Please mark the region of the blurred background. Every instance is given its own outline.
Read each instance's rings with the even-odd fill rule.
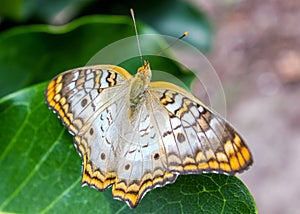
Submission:
[[[29,26],[33,24],[47,24],[61,26],[78,18],[93,14],[120,15],[129,15],[129,8],[134,8],[137,20],[144,23],[160,33],[177,37],[187,30],[191,34],[183,39],[201,50],[209,60],[218,74],[224,88],[227,104],[227,118],[239,131],[244,137],[254,156],[254,164],[252,168],[239,176],[248,187],[253,195],[258,207],[259,213],[300,213],[300,173],[298,167],[300,160],[300,31],[298,24],[300,17],[300,2],[295,0],[282,1],[278,0],[253,1],[213,0],[163,1],[139,2],[76,0],[49,1],[44,0],[26,1],[16,0],[12,1],[0,0],[0,58],[1,64],[0,73],[1,77],[0,88],[1,97],[15,91],[30,85],[50,79],[54,75],[44,73],[38,77],[26,74],[12,73],[4,80],[4,76],[16,67],[23,70],[27,68],[41,70],[40,61],[46,62],[44,58],[35,58],[37,67],[32,68],[32,62],[28,61],[25,53],[17,59],[23,63],[22,67],[9,63],[15,54],[13,49],[11,53],[4,53],[6,42],[24,26]],[[52,51],[58,47],[64,49],[78,47],[69,58],[78,56],[82,61],[73,60],[69,65],[55,58],[50,59],[46,68],[58,73],[67,68],[76,67],[88,59],[81,56],[78,52],[86,52],[80,41],[75,41],[65,48],[63,42],[43,49]],[[195,83],[193,89],[196,94],[202,94]],[[18,79],[14,85],[10,83],[9,79]],[[120,37],[124,36],[124,31],[120,30]],[[100,41],[103,35],[98,34],[97,37]],[[198,60],[191,58],[191,63]],[[61,49],[57,49],[57,53],[61,53]],[[132,30],[128,35],[134,35]],[[27,40],[23,35],[22,40]],[[32,27],[31,32],[35,32]]]
[[[193,3],[206,12],[212,21],[214,28],[212,48],[207,55],[222,80],[227,98],[228,119],[239,129],[244,136],[253,153],[255,162],[251,170],[240,176],[248,186],[254,197],[258,207],[259,213],[300,213],[299,201],[300,195],[300,174],[298,166],[300,159],[300,81],[300,54],[299,50],[300,38],[300,28],[296,26],[300,17],[300,2],[291,0],[287,1],[274,0],[260,1],[240,1],[236,4],[231,1],[225,1],[229,4],[222,4],[217,1],[193,1]]]

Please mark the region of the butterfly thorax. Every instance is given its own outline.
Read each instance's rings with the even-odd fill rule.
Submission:
[[[129,98],[130,106],[129,113],[129,117],[132,117],[138,106],[140,105],[144,98],[144,95],[148,87],[151,77],[151,72],[149,63],[146,61],[145,61],[143,66],[140,67],[137,72],[134,78],[132,79],[130,87]]]

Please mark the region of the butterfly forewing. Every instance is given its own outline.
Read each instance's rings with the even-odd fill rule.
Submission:
[[[46,100],[49,107],[55,111],[72,134],[76,134],[82,128],[83,124],[81,120],[91,116],[84,114],[92,112],[97,108],[103,108],[104,105],[109,103],[110,100],[117,95],[112,92],[110,97],[108,94],[103,97],[101,92],[114,86],[118,86],[123,84],[125,80],[133,77],[126,71],[118,66],[104,65],[99,66],[92,66],[79,68],[61,73],[49,83],[46,92]]]
[[[164,107],[166,114],[170,117],[159,127],[162,135],[162,142],[166,159],[165,165],[171,172],[188,173],[215,172],[231,174],[245,170],[252,164],[252,158],[250,152],[240,136],[224,119],[214,113],[199,100],[184,90],[172,84],[164,82],[159,82],[155,83],[150,83],[151,93]]]

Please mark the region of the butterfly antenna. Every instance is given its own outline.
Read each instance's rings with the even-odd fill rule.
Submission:
[[[137,28],[134,14],[134,10],[131,8],[130,10],[133,21],[135,31],[136,37],[138,48],[139,53],[141,62],[142,66],[143,64],[142,53],[141,51],[140,42],[139,40]]]
[[[163,51],[167,50],[168,49],[178,42],[178,41],[182,39],[190,33],[188,32],[184,32],[184,34],[183,34],[174,41],[169,45],[165,48],[161,50],[158,54],[159,55],[161,55]]]

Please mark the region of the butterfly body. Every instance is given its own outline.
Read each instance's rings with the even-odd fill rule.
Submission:
[[[252,164],[252,157],[247,147],[238,133],[223,119],[211,110],[190,93],[179,87],[166,82],[150,82],[151,76],[151,71],[148,61],[138,69],[137,74],[133,77],[124,69],[117,66],[109,65],[90,66],[71,70],[60,74],[49,83],[46,92],[47,105],[54,110],[74,137],[74,143],[83,161],[82,178],[82,183],[103,190],[112,185],[112,192],[114,197],[127,202],[130,207],[136,207],[146,192],[156,187],[161,186],[174,182],[179,174],[202,173],[210,173],[208,172],[231,174],[245,170]]]
[[[130,86],[129,98],[130,104],[129,117],[131,118],[133,114],[135,111],[136,107],[140,105],[140,103],[144,100],[144,96],[149,84],[151,77],[151,72],[149,64],[145,62],[144,66],[141,67],[136,74],[134,78],[132,78]]]

